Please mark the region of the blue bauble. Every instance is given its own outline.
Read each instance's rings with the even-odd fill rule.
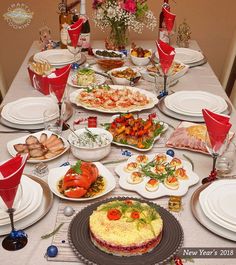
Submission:
[[[166,154],[172,157],[174,157],[175,154],[173,150],[172,149],[168,149],[166,152]]]
[[[58,253],[58,248],[54,245],[52,245],[48,247],[47,250],[47,256],[50,257],[56,257]]]

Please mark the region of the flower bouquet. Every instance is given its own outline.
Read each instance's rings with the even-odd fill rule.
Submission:
[[[110,27],[110,37],[107,39],[106,44],[109,44],[109,48],[117,50],[122,49],[128,44],[128,40],[127,31],[132,30],[140,34],[143,30],[145,26],[146,27],[152,30],[156,27],[157,22],[153,12],[149,9],[147,4],[147,0],[93,0],[93,7],[95,11],[94,18],[95,25],[100,28],[104,31],[106,28]]]

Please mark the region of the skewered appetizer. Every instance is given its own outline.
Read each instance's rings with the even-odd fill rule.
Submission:
[[[40,160],[48,159],[52,158],[56,156],[64,151],[65,147],[63,140],[57,135],[53,134],[49,137],[46,133],[42,133],[39,138],[39,139],[36,137],[32,135],[26,138],[25,143],[20,143],[13,146],[17,153],[23,154],[24,153],[28,153],[29,155],[29,159]]]
[[[78,160],[77,163],[70,168],[59,182],[58,187],[59,192],[65,196],[71,198],[92,197],[103,191],[105,187],[104,179],[99,175],[98,169],[94,163]]]
[[[116,118],[115,118],[113,122],[109,124],[106,124],[106,128],[113,136],[113,142],[115,142],[126,145],[135,147],[141,149],[147,149],[151,147],[156,137],[162,133],[164,129],[164,125],[157,121],[154,121],[151,117],[146,120],[139,118],[135,118],[134,115],[129,113],[130,114],[123,114]]]
[[[115,200],[110,202],[102,204],[95,210],[89,218],[89,228],[91,240],[95,246],[104,252],[119,256],[131,256],[140,255],[149,252],[159,244],[162,237],[163,221],[157,210],[146,203],[142,203],[135,200]]]

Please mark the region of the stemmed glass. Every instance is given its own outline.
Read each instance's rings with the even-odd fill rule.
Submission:
[[[77,56],[81,51],[83,42],[82,39],[77,39],[79,40],[75,43],[73,43],[74,41],[73,42],[73,37],[75,38],[74,34],[75,35],[77,35],[77,33],[72,33],[69,35],[68,33],[67,38],[67,49],[68,49],[70,53],[72,53],[74,57],[74,61],[72,65],[73,70],[78,68],[77,60]]]
[[[22,197],[22,191],[21,186],[22,185],[18,184],[16,186],[9,188],[0,188],[0,208],[1,208],[6,211],[9,215],[11,227],[11,233],[4,238],[2,242],[2,245],[4,249],[11,251],[22,249],[27,243],[28,241],[27,236],[25,232],[21,230],[15,230],[14,223],[14,214],[15,210],[19,207]]]
[[[202,180],[202,184],[216,180],[217,175],[216,166],[216,162],[218,157],[223,153],[226,148],[228,144],[228,134],[225,138],[223,142],[219,140],[219,141],[212,140],[212,138],[208,131],[207,130],[205,137],[205,144],[208,151],[211,155],[213,159],[213,162],[212,169],[208,177],[207,177]],[[219,139],[222,139],[222,137],[219,137]]]
[[[158,52],[159,56],[159,60],[161,68],[163,73],[164,79],[164,88],[162,93],[161,94],[162,97],[168,95],[167,86],[167,75],[170,68],[174,59],[175,55],[175,49],[166,43],[162,42],[164,41],[159,40],[157,43]]]
[[[163,8],[164,18],[165,25],[167,30],[167,37],[168,35],[169,42],[170,44],[170,37],[175,34],[174,33],[173,29],[176,25],[175,24],[175,19],[176,15],[170,12],[167,8]]]

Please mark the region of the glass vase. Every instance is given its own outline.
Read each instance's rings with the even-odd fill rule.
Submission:
[[[106,38],[106,42],[105,43],[106,49],[113,50],[120,50],[125,49],[128,43],[128,40],[127,27],[124,26],[126,25],[120,24],[115,24],[111,26],[110,34],[109,37]]]

